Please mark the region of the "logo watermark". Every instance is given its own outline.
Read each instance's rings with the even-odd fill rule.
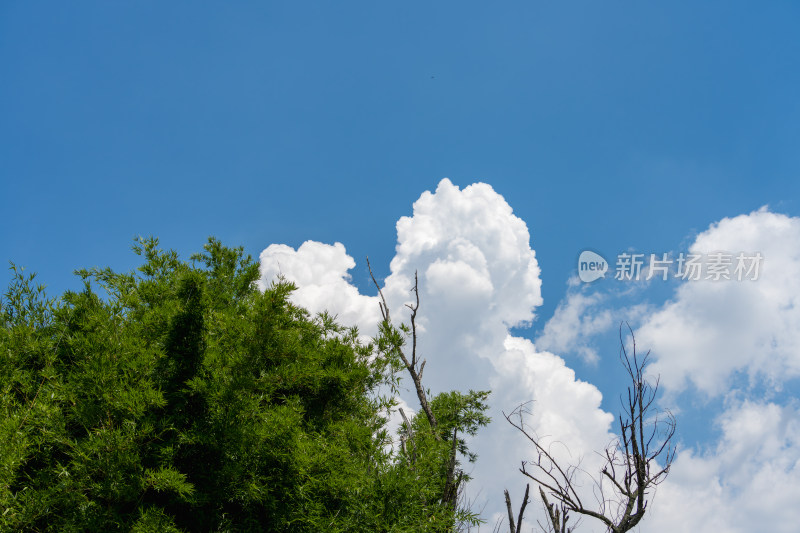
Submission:
[[[655,278],[665,281],[670,278],[691,281],[705,280],[710,281],[758,281],[763,257],[760,252],[734,252],[716,251],[707,254],[681,253],[675,258],[667,254],[621,253],[616,256],[614,279],[620,281],[648,281]],[[603,256],[590,250],[584,250],[580,255],[578,261],[578,274],[581,281],[589,283],[604,276],[609,269],[609,264]]]
[[[588,283],[605,276],[605,274],[608,270],[608,263],[601,255],[589,250],[585,250],[580,254],[578,264],[578,272],[580,280]]]

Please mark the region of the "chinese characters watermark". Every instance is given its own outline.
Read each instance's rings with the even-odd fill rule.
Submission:
[[[710,281],[758,281],[763,257],[760,252],[741,252],[735,253],[720,251],[705,254],[681,252],[676,258],[667,254],[621,253],[616,256],[614,279],[620,281],[635,281],[657,279],[666,280],[670,278],[691,281],[705,280]],[[578,262],[578,272],[580,280],[588,283],[604,276],[610,267],[608,262],[598,253],[587,250],[580,254]]]

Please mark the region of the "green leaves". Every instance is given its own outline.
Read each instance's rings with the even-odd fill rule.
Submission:
[[[487,425],[492,420],[483,413],[488,409],[487,399],[490,393],[489,391],[471,391],[467,394],[456,391],[438,394],[432,401],[432,407],[436,414],[440,429],[445,435],[449,435],[456,431],[461,435],[465,434],[475,436],[479,428]],[[478,456],[468,451],[464,439],[458,439],[458,449],[461,454],[467,456],[470,462],[475,462]]]
[[[139,239],[133,247],[144,263],[134,272],[118,273],[108,269],[78,270],[85,289],[49,300],[34,278],[12,265],[16,277],[0,301],[0,531],[386,531],[446,531],[467,515],[440,502],[451,460],[449,435],[471,435],[486,423],[486,393],[445,393],[432,401],[444,440],[418,430],[415,461],[388,447],[386,411],[393,399],[380,393],[385,385],[396,387],[401,364],[392,349],[403,344],[403,331],[385,327],[374,344],[361,344],[357,329],[340,326],[328,313],[313,317],[289,301],[294,285],[281,279],[262,293],[257,290],[258,265],[239,248],[227,248],[213,238],[186,263],[175,252],[160,250],[157,238]],[[457,448],[472,460],[461,436]],[[428,420],[416,416],[413,424],[421,429]]]
[[[160,492],[172,492],[185,501],[194,493],[194,486],[188,482],[186,475],[178,471],[171,467],[167,466],[156,470],[146,469],[143,476],[143,490],[151,489]]]

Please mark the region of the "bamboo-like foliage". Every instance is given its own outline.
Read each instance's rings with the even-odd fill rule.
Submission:
[[[459,486],[454,448],[468,454],[460,434],[474,432],[482,421],[485,396],[448,393],[433,398],[428,405],[437,422],[431,425],[425,417],[411,417],[403,437],[413,441],[414,449],[392,449],[386,414],[393,405],[392,397],[380,391],[398,387],[400,332],[387,326],[373,343],[360,342],[357,329],[340,326],[328,313],[313,317],[290,301],[294,285],[282,279],[262,292],[257,289],[258,265],[239,248],[228,248],[212,238],[190,261],[181,261],[175,252],[160,250],[157,239],[139,239],[133,249],[143,260],[136,272],[118,273],[108,269],[79,270],[84,289],[51,300],[21,268],[0,301],[0,531],[125,531],[148,532],[205,531],[348,532],[450,531],[462,520],[477,518],[454,507],[449,487]]]

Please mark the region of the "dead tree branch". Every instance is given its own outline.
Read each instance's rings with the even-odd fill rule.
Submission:
[[[504,490],[505,499],[509,520],[509,525],[510,533],[521,533],[522,529],[522,522],[525,509],[529,501],[529,493],[530,485],[527,483],[525,493],[520,508],[516,523],[515,522],[510,496],[508,490]]]
[[[418,277],[415,271],[414,286],[411,290],[415,293],[415,304],[405,304],[411,311],[410,319],[411,325],[411,356],[410,361],[402,347],[402,343],[398,341],[392,347],[398,355],[411,376],[421,407],[429,422],[436,440],[442,440],[437,430],[437,422],[429,403],[421,379],[425,363],[424,359],[419,365],[416,352],[417,342],[416,317],[420,302],[418,286]],[[390,320],[389,309],[381,289],[372,271],[371,266],[367,257],[367,265],[372,280],[377,288],[380,299],[379,304],[382,316],[382,326],[387,331],[393,328]]]
[[[557,533],[571,533],[573,529],[571,528],[567,528],[567,522],[569,518],[568,510],[562,502],[557,508],[556,505],[550,503],[542,487],[540,485],[539,489],[543,504],[548,514],[549,523],[546,528],[539,523],[540,528],[548,532]]]

